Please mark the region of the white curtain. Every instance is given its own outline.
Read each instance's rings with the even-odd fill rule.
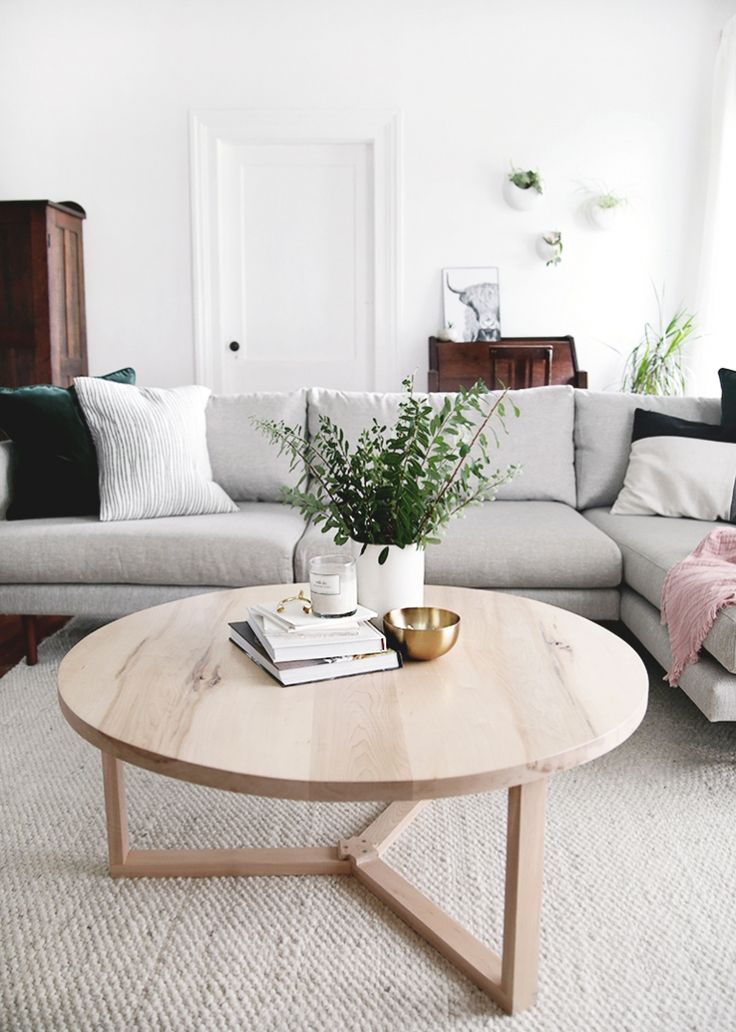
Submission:
[[[700,270],[696,308],[698,328],[703,337],[693,345],[688,360],[690,371],[688,393],[716,396],[720,393],[716,370],[721,366],[736,368],[736,16],[732,16],[723,30],[716,61],[713,94],[708,188],[705,213]]]

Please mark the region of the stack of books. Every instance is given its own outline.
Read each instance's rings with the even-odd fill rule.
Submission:
[[[400,655],[388,647],[384,635],[369,621],[378,614],[361,606],[351,617],[325,619],[302,612],[278,612],[276,604],[251,607],[247,620],[229,624],[231,641],[239,647],[257,664],[283,685],[292,685],[394,669],[402,665]]]

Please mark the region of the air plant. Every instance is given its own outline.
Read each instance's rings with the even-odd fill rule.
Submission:
[[[628,199],[621,195],[616,194],[611,191],[605,191],[592,197],[591,203],[601,209],[606,210],[615,209],[628,203]]]

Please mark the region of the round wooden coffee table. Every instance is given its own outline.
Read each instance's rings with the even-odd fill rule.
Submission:
[[[519,597],[470,589],[427,587],[426,601],[458,611],[463,621],[456,649],[434,662],[405,665],[405,669],[295,687],[280,687],[228,640],[228,622],[244,619],[248,605],[293,594],[293,584],[204,594],[132,614],[94,632],[69,651],[59,670],[59,698],[65,718],[77,732],[102,751],[110,873],[116,877],[321,874],[353,875],[509,1013],[531,1006],[536,994],[547,775],[587,762],[616,747],[635,730],[646,710],[648,678],[637,653],[610,632],[567,611]],[[122,762],[188,781],[247,794],[304,800],[343,801],[382,800],[391,804],[360,834],[331,847],[137,850],[129,848]],[[382,860],[382,854],[430,799],[508,789],[506,880],[502,955],[492,952]]]

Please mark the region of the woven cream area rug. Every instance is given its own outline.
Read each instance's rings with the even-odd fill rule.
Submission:
[[[552,779],[548,814],[540,989],[537,1008],[510,1019],[352,879],[319,877],[112,881],[107,875],[99,753],[65,725],[56,703],[55,676],[60,657],[91,625],[76,621],[42,646],[37,668],[17,667],[0,680],[0,1029],[5,1030],[135,1030],[276,1031],[505,1029],[509,1032],[679,1032],[736,1030],[736,725],[710,725],[683,695],[664,686],[653,672],[650,709],[643,725],[625,745],[602,759]],[[358,831],[381,807],[370,804],[303,804],[244,797],[188,785],[130,768],[129,791],[132,841],[141,846],[329,844]],[[505,800],[496,794],[433,803],[388,854],[391,862],[486,942],[499,946]]]

